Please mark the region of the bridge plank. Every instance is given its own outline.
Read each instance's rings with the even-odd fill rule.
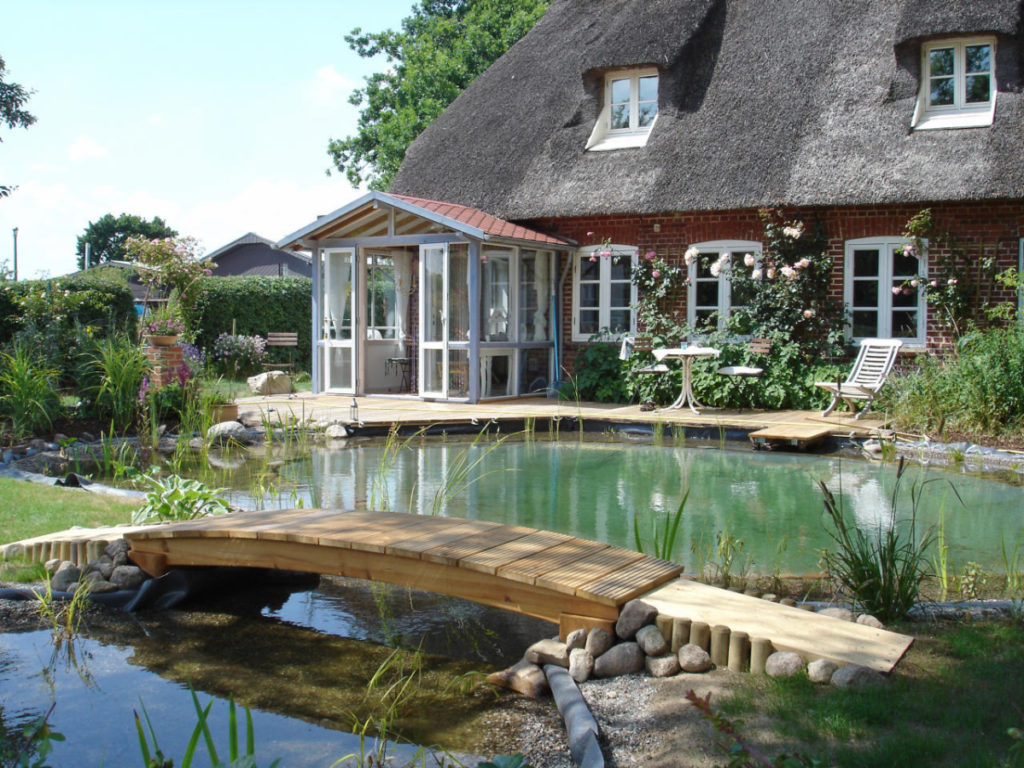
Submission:
[[[576,594],[577,589],[615,570],[629,565],[646,557],[641,553],[616,547],[611,547],[573,562],[559,569],[541,575],[535,580],[536,585],[568,594]]]
[[[560,533],[545,531],[537,531],[528,535],[478,553],[467,556],[460,561],[460,567],[484,573],[496,573],[498,569],[529,555],[570,540],[572,537]]]
[[[611,605],[620,605],[653,587],[642,588],[643,584],[658,585],[675,577],[683,570],[682,566],[666,561],[650,557],[644,558],[581,586],[576,591],[576,595]]]
[[[522,538],[537,530],[532,528],[495,524],[493,527],[482,532],[461,538],[431,549],[421,553],[421,559],[456,567],[461,559],[471,556],[516,539]]]
[[[420,559],[420,553],[438,546],[442,546],[467,536],[487,530],[492,524],[481,521],[469,520],[454,518],[431,518],[437,522],[426,529],[417,529],[416,534],[393,542],[386,547],[385,551],[389,554],[416,558]]]
[[[388,536],[402,535],[426,523],[420,516],[404,514],[376,513],[350,513],[305,527],[300,531],[301,537],[293,539],[322,546],[346,549],[358,548],[376,550],[380,549],[374,543]]]
[[[390,544],[437,529],[434,517],[419,515],[400,515],[395,518],[382,521],[375,527],[369,528],[365,531],[348,536],[345,546],[359,551],[385,552]],[[406,517],[404,522],[399,517]]]
[[[509,565],[498,568],[497,574],[511,580],[533,585],[538,576],[563,567],[592,554],[609,549],[609,545],[597,542],[573,538],[567,541],[519,559]]]
[[[311,509],[293,509],[289,510],[264,510],[253,512],[237,512],[178,522],[168,525],[155,526],[148,530],[142,531],[134,538],[147,539],[158,539],[207,536],[219,538],[223,537],[225,532],[240,538],[256,538],[248,535],[247,531],[263,523],[297,518],[319,510]]]

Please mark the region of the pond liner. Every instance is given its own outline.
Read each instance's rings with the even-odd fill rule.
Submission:
[[[62,478],[17,469],[9,465],[0,463],[0,477],[30,482],[42,485],[57,486],[80,489],[91,493],[129,498],[141,498],[145,496],[145,492],[134,490],[117,488],[92,481],[91,479],[76,473],[69,473]]]
[[[558,709],[563,718],[573,761],[581,768],[604,768],[605,762],[599,743],[600,728],[575,682],[566,668],[551,664],[545,664],[543,669]]]

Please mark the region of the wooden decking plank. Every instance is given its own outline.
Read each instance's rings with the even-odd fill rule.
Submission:
[[[596,580],[617,569],[625,567],[645,557],[642,553],[617,547],[611,547],[606,550],[597,552],[562,568],[546,573],[536,579],[534,584],[568,594],[576,594],[576,590],[582,586]]]
[[[403,524],[397,520],[393,522],[389,521],[373,531],[369,531],[348,537],[346,545],[350,549],[375,552],[385,552],[389,544],[437,530],[436,518],[422,515],[408,515],[409,520]]]
[[[533,584],[538,576],[559,569],[588,556],[609,549],[609,545],[597,542],[573,538],[570,540],[519,559],[497,570],[498,575],[511,580],[529,584]]]
[[[560,544],[573,538],[564,534],[546,531],[535,532],[484,551],[464,557],[458,564],[462,567],[486,573],[496,573],[498,569],[515,561],[541,550]]]
[[[404,514],[384,513],[363,513],[364,518],[354,520],[340,519],[332,521],[324,521],[323,524],[312,527],[305,532],[311,537],[315,537],[321,546],[350,549],[371,546],[374,541],[394,531],[411,530],[423,524],[421,516]]]
[[[153,538],[212,537],[221,537],[225,531],[243,531],[261,524],[303,516],[318,509],[292,510],[265,510],[252,512],[246,511],[213,516],[159,526],[134,537],[143,539]]]
[[[496,525],[494,527],[479,533],[464,537],[425,551],[421,553],[421,559],[453,566],[458,565],[461,559],[484,551],[535,532],[535,529],[518,526]]]
[[[349,514],[339,511],[313,509],[315,510],[291,510],[285,515],[267,520],[255,521],[249,526],[234,528],[227,532],[228,538],[252,538],[274,540],[293,540],[296,536],[301,536],[308,530],[317,526],[318,522],[334,520]]]
[[[646,557],[579,587],[576,592],[577,596],[617,605],[621,605],[629,600],[678,575],[683,569],[681,565],[650,557]]]
[[[457,540],[469,535],[487,530],[487,524],[480,521],[469,520],[454,518],[433,518],[439,521],[429,528],[421,531],[417,530],[416,535],[397,540],[388,545],[385,550],[389,554],[418,558],[422,552]]]

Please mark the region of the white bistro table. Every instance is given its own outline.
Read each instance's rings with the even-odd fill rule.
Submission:
[[[699,357],[716,357],[720,356],[720,350],[714,348],[688,345],[680,348],[664,348],[652,350],[654,356],[658,362],[668,359],[677,359],[681,361],[682,369],[682,376],[681,393],[675,401],[665,409],[680,409],[687,405],[694,414],[700,415],[698,409],[708,407],[699,403],[694,396],[692,389],[692,365],[694,360]]]

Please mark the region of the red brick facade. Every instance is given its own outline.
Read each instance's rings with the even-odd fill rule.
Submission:
[[[870,237],[900,237],[909,219],[926,207],[932,210],[935,231],[953,234],[959,247],[971,256],[994,258],[996,271],[1018,266],[1020,238],[1024,236],[1024,199],[972,203],[946,203],[797,208],[784,210],[785,218],[799,219],[810,225],[818,221],[823,225],[834,262],[831,291],[839,303],[843,301],[845,245],[848,240]],[[524,223],[541,231],[574,240],[582,245],[596,244],[606,239],[613,243],[638,246],[640,254],[653,250],[669,261],[682,265],[683,252],[693,243],[721,240],[763,241],[762,225],[757,209],[679,212],[654,215],[620,215],[540,219]],[[562,300],[562,338],[566,339],[562,364],[569,367],[580,345],[572,341],[572,279],[570,274]],[[948,340],[929,309],[926,328],[928,348],[937,348]],[[992,285],[986,297],[994,301],[1008,301],[1014,298],[999,285]],[[686,299],[683,295],[675,309],[682,322],[686,317]],[[933,245],[929,250],[929,261],[933,262],[944,253]]]
[[[152,367],[149,376],[150,387],[161,388],[173,382],[178,380],[178,371],[184,364],[181,346],[176,344],[171,346],[162,346],[146,345],[143,350]]]

